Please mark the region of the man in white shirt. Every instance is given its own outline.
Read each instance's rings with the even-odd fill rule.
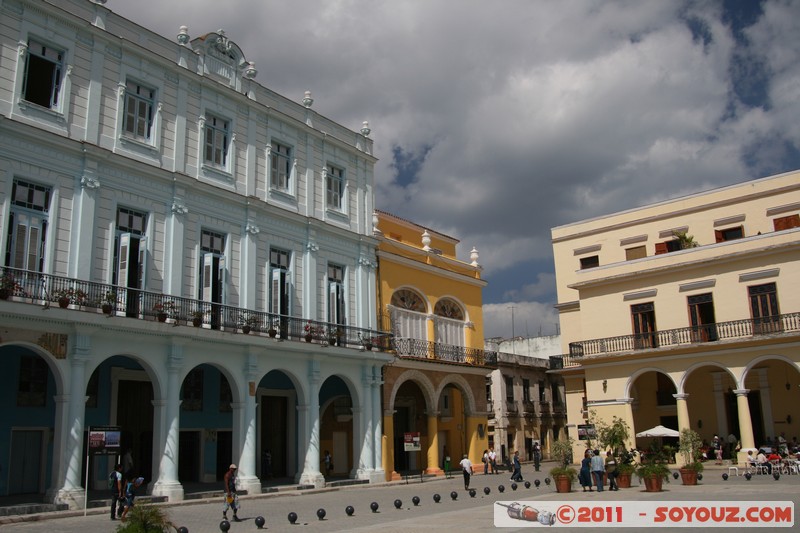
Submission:
[[[496,453],[494,449],[490,449],[489,453],[489,457],[492,474],[497,474]]]
[[[465,490],[469,490],[470,478],[473,472],[472,464],[465,453],[462,459],[459,464],[462,467],[464,479]]]

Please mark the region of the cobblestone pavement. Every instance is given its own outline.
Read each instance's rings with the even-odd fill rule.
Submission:
[[[526,489],[520,482],[516,491],[511,490],[511,481],[504,475],[473,476],[472,487],[478,490],[474,499],[464,490],[462,476],[407,484],[362,485],[332,489],[297,491],[242,497],[241,522],[231,524],[230,532],[258,532],[254,521],[257,516],[265,517],[267,532],[298,532],[371,531],[411,533],[415,532],[446,531],[453,533],[486,532],[494,529],[494,502],[514,500],[534,506],[563,502],[579,505],[583,502],[646,501],[683,501],[693,505],[699,502],[762,501],[793,501],[797,512],[800,507],[800,476],[784,476],[777,481],[768,476],[757,476],[748,481],[743,477],[733,476],[726,481],[721,478],[722,471],[708,468],[699,487],[687,487],[675,480],[665,485],[662,493],[647,493],[634,482],[634,487],[616,492],[557,494],[552,485]],[[68,516],[76,513],[46,513],[59,518],[39,515],[37,520],[3,525],[2,530],[11,533],[55,532],[72,533],[114,532],[119,524],[109,520],[106,509],[91,509],[89,516]],[[222,518],[222,500],[216,498],[165,506],[175,525],[187,527],[191,533],[216,533]],[[701,528],[677,528],[659,527],[659,531],[700,531]],[[546,473],[528,473],[527,480],[544,480]],[[289,524],[287,516],[291,511],[298,514],[296,525]],[[519,528],[503,528],[503,531],[524,531],[526,524],[521,522]],[[354,516],[347,516],[345,509],[349,504],[355,508]],[[319,520],[316,513],[321,508],[326,510],[325,520]],[[747,528],[748,531],[775,531],[776,528]],[[379,504],[378,512],[374,513],[369,509],[371,501]],[[418,496],[421,500],[418,506],[413,505],[412,496]],[[394,505],[395,498],[401,500],[402,506],[397,510]],[[440,494],[441,503],[434,503],[433,494]],[[484,494],[484,486],[492,490],[488,496]],[[506,491],[501,494],[498,488],[502,483]],[[457,500],[451,498],[451,491],[457,492]]]

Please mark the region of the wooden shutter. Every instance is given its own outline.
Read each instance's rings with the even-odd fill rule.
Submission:
[[[656,243],[655,246],[655,254],[657,255],[664,254],[668,253],[668,246],[666,242],[662,242],[660,243]]]
[[[119,235],[119,249],[117,269],[117,284],[123,287],[127,287],[130,263],[130,245],[131,233],[124,233]]]
[[[800,227],[800,215],[798,214],[791,215],[777,218],[773,220],[774,228],[775,231],[780,231]]]
[[[203,301],[210,302],[212,301],[213,291],[213,261],[214,257],[212,253],[204,253],[202,258],[203,260],[201,280],[201,297]]]
[[[725,240],[723,232],[719,230],[715,230],[715,242],[717,243],[722,242]]]

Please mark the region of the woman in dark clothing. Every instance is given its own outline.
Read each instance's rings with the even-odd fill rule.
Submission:
[[[587,450],[581,463],[581,467],[579,473],[579,480],[584,492],[586,492],[588,486],[589,491],[592,491],[591,466],[591,452]]]

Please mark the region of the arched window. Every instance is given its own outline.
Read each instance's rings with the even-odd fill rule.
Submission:
[[[426,323],[427,319],[426,313],[427,309],[424,299],[417,293],[409,289],[402,289],[394,292],[391,299],[390,310],[394,334],[400,338],[410,338],[414,339],[427,340],[427,327]]]
[[[465,341],[464,329],[465,323],[464,310],[458,303],[451,299],[447,298],[443,298],[437,302],[434,308],[435,322],[436,342],[439,343],[454,346],[465,346]]]

